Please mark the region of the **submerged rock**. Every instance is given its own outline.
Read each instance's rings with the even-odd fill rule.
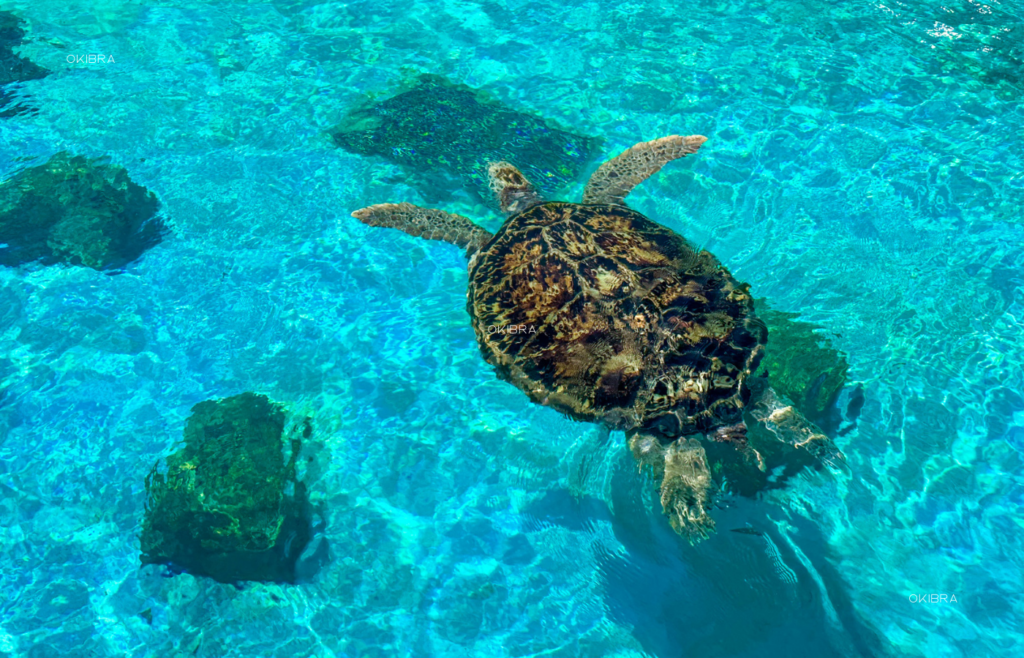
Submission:
[[[428,194],[453,186],[430,179],[440,174],[452,175],[489,204],[494,196],[489,190],[486,165],[490,162],[504,160],[514,163],[539,189],[542,196],[557,197],[552,193],[575,180],[597,151],[601,140],[563,130],[540,118],[513,110],[469,87],[453,84],[437,76],[421,76],[413,88],[390,98],[352,111],[331,133],[334,144],[348,151],[365,155],[378,155],[408,168],[413,179]]]
[[[21,104],[11,104],[15,97],[7,85],[14,83],[40,79],[49,75],[50,71],[32,62],[17,55],[14,50],[23,43],[25,33],[21,26],[21,20],[9,12],[0,11],[0,117],[8,117],[29,112],[31,109]]]
[[[146,479],[148,502],[141,540],[141,564],[165,564],[175,571],[184,571],[223,582],[257,581],[295,583],[306,573],[299,559],[314,536],[312,513],[305,485],[297,480],[295,466],[303,437],[308,439],[312,430],[308,419],[298,425],[287,440],[284,435],[286,417],[283,408],[262,395],[245,393],[224,399],[196,404],[184,430],[185,447],[167,458],[165,473],[155,466]],[[285,462],[285,447],[290,455]]]
[[[161,241],[165,230],[157,215],[160,205],[155,196],[145,188],[132,182],[124,169],[80,156],[59,153],[42,165],[23,170],[0,184],[0,265],[15,266],[37,261],[47,264],[64,263],[102,270],[120,268],[137,259],[148,249]]]
[[[797,320],[798,314],[776,311],[770,308],[765,300],[759,298],[755,303],[755,311],[768,327],[769,337],[764,358],[760,367],[763,372],[770,373],[770,381],[775,390],[789,399],[806,417],[828,430],[838,397],[847,380],[848,364],[842,354],[833,348],[825,335],[816,332],[816,325]]]

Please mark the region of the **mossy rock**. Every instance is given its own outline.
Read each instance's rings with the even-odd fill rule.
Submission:
[[[196,404],[184,430],[185,447],[166,459],[166,473],[155,467],[146,478],[148,502],[142,535],[142,564],[163,564],[179,570],[225,582],[249,581],[297,582],[297,562],[312,537],[312,516],[305,486],[296,479],[295,466],[302,440],[312,434],[309,420],[302,421],[287,441],[290,456],[285,460],[285,410],[262,395],[247,393],[224,399]]]
[[[430,196],[451,185],[451,181],[438,180],[438,176],[453,176],[481,199],[491,203],[486,167],[489,162],[503,160],[514,163],[539,189],[543,195],[551,197],[558,189],[574,182],[597,152],[601,140],[570,132],[536,116],[512,110],[475,89],[450,83],[439,76],[419,77],[412,88],[385,100],[371,103],[351,111],[330,135],[336,145],[353,153],[380,156],[408,168],[412,182],[417,184]]]
[[[80,156],[59,153],[42,165],[25,169],[0,184],[0,245],[0,265],[17,266],[36,261],[48,265],[58,263],[90,267],[99,270],[120,268],[137,259],[147,250],[162,240],[165,229],[157,215],[160,206],[154,195],[143,187],[132,182],[124,169]]]
[[[816,325],[797,320],[798,314],[776,311],[770,308],[764,299],[756,299],[755,312],[768,326],[768,341],[759,372],[768,374],[772,386],[776,392],[786,396],[805,416],[821,425],[829,416],[843,387],[847,383],[848,364],[843,355],[831,346],[826,336],[816,331]]]
[[[15,49],[23,43],[25,34],[19,18],[9,12],[0,11],[0,117],[9,117],[30,112],[30,108],[22,104],[11,104],[15,97],[10,89],[3,88],[10,84],[44,78],[51,72],[16,54]]]

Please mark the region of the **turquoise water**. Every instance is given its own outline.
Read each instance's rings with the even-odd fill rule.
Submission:
[[[1012,656],[1024,654],[1024,356],[1024,140],[1024,8],[1010,2],[730,2],[563,3],[117,2],[4,0],[0,6],[25,20],[26,40],[17,52],[53,72],[15,92],[37,111],[0,121],[0,174],[4,179],[61,151],[109,159],[158,196],[171,234],[120,274],[58,265],[0,269],[0,656],[859,656]],[[336,149],[325,135],[356,104],[396,92],[403,80],[426,72],[481,89],[506,105],[604,140],[596,163],[639,141],[675,133],[709,136],[699,155],[669,166],[630,195],[631,206],[705,247],[776,307],[814,323],[848,356],[852,381],[838,402],[845,412],[858,384],[866,400],[853,430],[840,437],[850,476],[807,475],[759,500],[725,500],[716,536],[691,548],[667,527],[652,482],[637,473],[622,436],[568,420],[497,379],[480,356],[465,309],[466,266],[458,249],[360,225],[348,212],[375,202],[428,199],[400,165]],[[258,390],[314,421],[302,474],[325,517],[331,560],[307,583],[227,585],[138,563],[146,473],[177,448],[193,404]],[[444,206],[494,230],[501,222],[489,204],[454,188]],[[89,53],[114,57],[114,63],[74,63]],[[579,198],[585,177],[561,194]],[[933,592],[958,599],[917,602]],[[727,532],[750,524],[761,535]]]

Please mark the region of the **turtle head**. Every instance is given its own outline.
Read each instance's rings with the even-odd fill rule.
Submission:
[[[534,205],[543,202],[528,179],[515,167],[506,161],[489,163],[488,170],[491,189],[496,193],[502,212],[509,216],[519,213]]]

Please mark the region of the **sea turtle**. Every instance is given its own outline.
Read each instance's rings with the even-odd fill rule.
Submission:
[[[768,426],[780,439],[828,460],[839,456],[830,440],[777,396],[760,377],[751,377],[762,357],[767,337],[766,325],[755,316],[748,284],[738,282],[709,252],[695,248],[683,238],[624,205],[625,195],[671,160],[696,153],[707,138],[675,135],[637,144],[598,168],[585,187],[582,203],[543,201],[520,171],[506,161],[489,164],[489,178],[507,219],[494,235],[462,216],[405,203],[372,205],[351,214],[369,226],[397,228],[413,236],[449,242],[465,249],[469,262],[468,310],[482,353],[501,378],[515,385],[535,401],[578,419],[625,431],[637,462],[661,478],[661,503],[676,531],[696,542],[715,526],[708,513],[714,494],[708,453],[764,466],[760,455],[747,443],[744,413]]]

